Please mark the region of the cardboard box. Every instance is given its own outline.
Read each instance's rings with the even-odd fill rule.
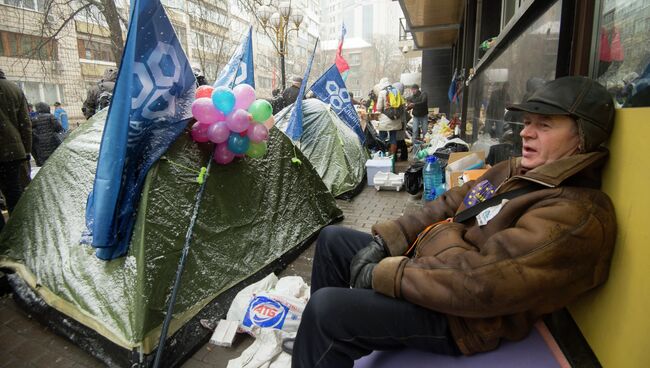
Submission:
[[[367,180],[368,186],[374,186],[374,178],[377,173],[381,171],[386,172],[393,172],[393,163],[392,156],[388,156],[390,157],[385,157],[367,160],[366,164],[367,174]]]
[[[469,152],[455,152],[450,154],[445,173],[446,186],[447,190],[460,185],[458,180],[462,175],[463,173],[469,169],[473,170],[477,169],[481,169],[485,167],[485,151],[471,151]]]
[[[482,169],[477,169],[464,171],[461,177],[462,179],[463,184],[473,180],[475,180],[482,176],[482,175],[489,169],[486,168]]]

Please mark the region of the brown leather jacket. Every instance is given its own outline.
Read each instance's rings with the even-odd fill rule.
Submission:
[[[392,256],[381,261],[373,271],[373,289],[390,297],[403,298],[413,303],[448,315],[451,331],[460,350],[466,354],[496,349],[501,339],[518,340],[525,337],[539,317],[565,306],[579,295],[606,281],[616,235],[616,223],[614,209],[609,197],[600,190],[600,170],[607,157],[606,151],[571,156],[525,172],[519,166],[519,158],[497,164],[480,179],[449,191],[416,213],[375,225],[372,232],[383,238]],[[540,189],[511,199],[485,226],[478,226],[475,218],[462,223],[449,222],[436,226],[419,241],[411,258],[402,256],[407,248],[428,225],[452,216],[466,208],[463,202],[465,196],[475,183],[486,179],[494,185],[498,194],[529,185],[537,185]]]

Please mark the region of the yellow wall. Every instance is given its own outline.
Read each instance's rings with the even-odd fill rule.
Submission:
[[[612,153],[605,171],[603,189],[611,196],[616,208],[618,227],[618,236],[608,282],[604,286],[582,298],[569,308],[571,313],[603,367],[650,367],[650,108],[628,108],[617,110],[615,128],[609,144]]]

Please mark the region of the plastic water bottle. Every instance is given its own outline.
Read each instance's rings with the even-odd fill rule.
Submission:
[[[427,156],[426,163],[423,169],[423,178],[424,190],[423,197],[425,202],[433,200],[438,197],[444,192],[443,183],[443,175],[439,160],[434,156]]]

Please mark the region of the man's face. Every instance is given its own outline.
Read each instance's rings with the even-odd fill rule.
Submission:
[[[571,118],[567,116],[557,115],[543,115],[528,113],[524,115],[524,128],[520,134],[523,140],[522,157],[521,163],[524,168],[533,169],[537,167],[577,153],[580,141],[576,122]]]
[[[419,89],[417,88],[411,88],[411,94],[414,95],[418,92]]]

